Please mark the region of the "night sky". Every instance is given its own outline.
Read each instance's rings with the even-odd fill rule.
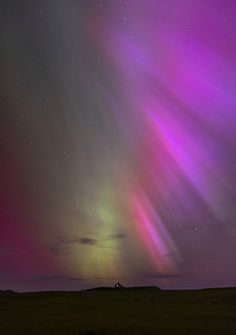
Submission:
[[[236,0],[36,0],[0,0],[0,289],[29,290],[73,290],[98,286],[107,286],[119,281],[124,285],[155,285],[165,288],[192,288],[235,285],[236,279],[236,33]]]

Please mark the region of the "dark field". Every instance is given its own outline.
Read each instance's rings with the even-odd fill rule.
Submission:
[[[26,335],[37,334],[85,334],[89,335],[135,334],[176,334],[194,334],[199,335],[208,334],[236,334],[236,288],[227,289],[216,289],[193,291],[161,291],[153,289],[145,290],[135,290],[87,291],[66,293],[64,292],[13,294],[0,293],[0,334],[4,335],[13,334],[22,334]]]

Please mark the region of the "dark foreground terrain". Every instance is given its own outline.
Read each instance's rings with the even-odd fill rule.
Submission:
[[[0,334],[7,335],[13,334],[36,335],[58,334],[95,335],[117,335],[128,334],[132,335],[145,334],[175,334],[194,334],[199,335],[236,334],[236,288],[189,291],[161,291],[157,289],[151,288],[146,290],[139,289],[133,290],[97,290],[77,292],[70,292],[28,293],[20,294],[0,292]]]

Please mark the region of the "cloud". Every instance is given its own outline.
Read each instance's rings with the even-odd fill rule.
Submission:
[[[75,238],[71,239],[61,239],[59,242],[62,244],[77,244],[94,245],[98,245],[99,242],[103,242],[112,240],[123,239],[127,237],[127,235],[123,233],[116,233],[118,234],[113,234],[109,235],[104,239],[99,240],[88,236]]]
[[[98,240],[96,239],[85,236],[85,237],[69,239],[63,239],[59,240],[59,244],[77,244],[92,245],[96,245],[98,242]]]
[[[55,255],[55,256],[66,255],[70,254],[71,252],[67,246],[65,245],[63,245],[57,242],[51,244],[49,244],[46,246],[50,254],[51,253]]]
[[[96,239],[87,237],[83,237],[83,238],[76,239],[78,240],[74,242],[76,243],[88,245],[93,245],[97,244],[98,241]]]
[[[98,240],[86,236],[84,237],[79,238],[65,239],[67,238],[60,239],[56,242],[49,244],[47,244],[47,248],[49,252],[55,255],[62,255],[69,254],[70,252],[69,246],[75,244],[79,244],[91,246],[97,245],[98,241]]]
[[[110,245],[103,245],[104,242],[110,242],[108,241],[123,239],[127,237],[127,235],[123,233],[116,233],[118,234],[113,234],[109,235],[104,239],[99,240],[88,236],[69,238],[62,238],[55,242],[49,245],[47,245],[47,248],[49,252],[55,255],[66,254],[70,253],[68,246],[72,245],[76,245],[96,246],[101,248],[116,249],[118,249],[117,248],[109,246]]]
[[[123,239],[127,237],[127,235],[123,233],[119,233],[115,234],[109,235],[107,239],[110,240]]]

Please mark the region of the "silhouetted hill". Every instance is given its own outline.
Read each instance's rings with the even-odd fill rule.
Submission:
[[[100,287],[92,288],[84,290],[85,291],[123,291],[140,290],[162,290],[159,287],[155,286],[137,286],[133,287]]]
[[[0,295],[15,295],[19,293],[12,290],[0,290]]]

